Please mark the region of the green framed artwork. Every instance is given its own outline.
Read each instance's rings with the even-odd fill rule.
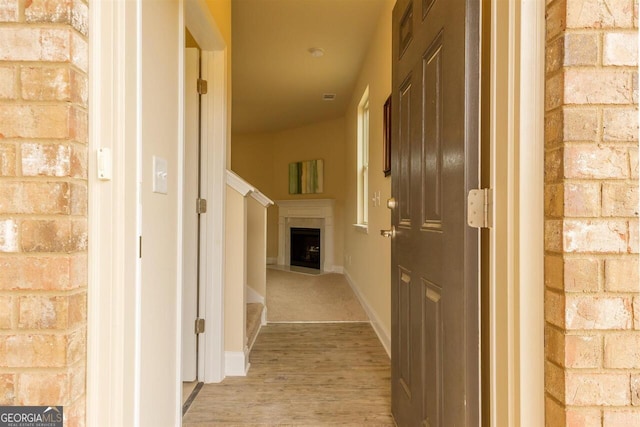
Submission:
[[[308,160],[310,161],[293,162],[289,164],[289,194],[306,194],[323,193],[323,160]]]

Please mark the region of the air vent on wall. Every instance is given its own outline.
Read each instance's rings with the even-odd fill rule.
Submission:
[[[324,93],[322,99],[325,101],[331,101],[335,100],[336,96],[336,94],[334,93]]]

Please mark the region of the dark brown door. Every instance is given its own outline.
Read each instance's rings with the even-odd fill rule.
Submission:
[[[392,410],[398,426],[478,426],[480,417],[479,354],[478,230],[466,225],[466,193],[478,186],[479,0],[398,0],[393,13],[392,194],[397,203],[391,217],[396,230],[392,245]]]

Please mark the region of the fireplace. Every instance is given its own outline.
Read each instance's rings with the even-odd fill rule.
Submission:
[[[319,230],[319,244],[314,246],[319,247],[319,270],[326,272],[339,271],[339,267],[334,265],[334,199],[306,199],[304,200],[282,200],[276,201],[279,210],[278,231],[278,254],[277,263],[284,266],[299,265],[292,262],[292,229],[312,229]]]
[[[290,265],[305,267],[316,269],[320,269],[321,265],[320,229],[314,228],[299,228],[291,227],[290,232],[291,251],[290,256]]]

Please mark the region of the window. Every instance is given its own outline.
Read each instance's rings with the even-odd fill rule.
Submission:
[[[367,87],[361,99],[358,109],[358,149],[357,155],[358,161],[357,168],[358,172],[357,213],[357,225],[366,227],[368,223],[368,202],[369,184],[368,179],[369,157],[369,88]]]

